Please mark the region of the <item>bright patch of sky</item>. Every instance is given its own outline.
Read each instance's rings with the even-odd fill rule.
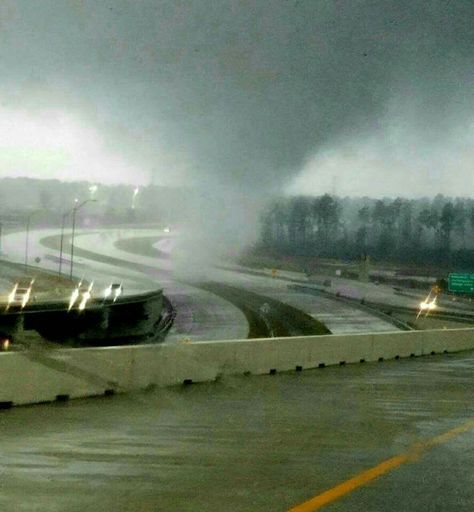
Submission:
[[[24,110],[0,108],[0,177],[20,176],[71,181],[86,181],[110,184],[118,183],[147,184],[150,180],[150,172],[126,160],[116,149],[109,149],[100,132],[92,126],[89,126],[65,112],[54,110],[49,110],[29,112]]]
[[[318,195],[330,192],[339,196],[404,197],[430,196],[439,193],[449,196],[471,196],[474,189],[474,122],[460,127],[438,137],[414,130],[407,126],[387,126],[371,135],[366,134],[343,141],[338,145],[323,148],[307,160],[301,173],[291,181],[287,189],[288,194]]]

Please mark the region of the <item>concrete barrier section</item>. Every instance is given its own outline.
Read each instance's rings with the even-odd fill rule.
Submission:
[[[474,329],[463,329],[449,330],[445,329],[441,330],[426,331],[422,331],[423,337],[423,348],[422,353],[425,355],[433,353],[454,352],[465,350],[472,349],[474,344]]]
[[[177,344],[175,345],[165,345],[134,347],[132,369],[134,389],[142,389],[151,385],[162,386],[181,384],[186,381],[199,382],[210,381],[215,379],[222,365],[212,352],[212,348],[200,347],[198,351],[194,344]]]
[[[223,374],[264,374],[334,365],[374,361],[436,353],[451,352],[474,349],[474,329],[414,331],[353,335],[332,335],[268,339],[146,345],[100,348],[69,349],[0,353],[0,406],[15,405],[139,390],[152,386],[159,387],[214,380]]]
[[[423,352],[423,331],[398,331],[385,336],[374,335],[372,340],[374,340],[372,360],[388,359],[401,358],[413,356],[420,356]]]
[[[80,377],[84,380],[95,384],[103,389],[114,389],[118,392],[122,390],[127,390],[134,387],[134,376],[132,375],[133,347],[127,346],[120,347],[96,348],[51,350],[44,354],[50,359],[59,360],[62,364],[62,371],[76,375]]]
[[[103,392],[102,387],[71,373],[64,372],[58,369],[44,364],[43,360],[38,360],[35,356],[31,357],[27,354],[13,353],[9,354],[2,354],[0,358],[0,402],[5,403],[11,402],[15,405],[35,403],[55,400],[58,395],[74,398],[79,397],[94,396]]]

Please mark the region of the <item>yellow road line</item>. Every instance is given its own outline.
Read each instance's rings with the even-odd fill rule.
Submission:
[[[474,428],[474,419],[464,424],[448,431],[424,442],[414,446],[405,454],[398,455],[384,461],[376,466],[364,471],[303,503],[295,506],[287,511],[289,512],[313,512],[362,486],[402,465],[403,464],[415,460],[428,450],[446,442],[456,436]]]

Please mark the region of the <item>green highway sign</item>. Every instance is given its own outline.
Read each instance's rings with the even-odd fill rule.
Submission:
[[[448,289],[450,292],[469,293],[474,293],[474,274],[460,273],[450,273],[448,276]]]

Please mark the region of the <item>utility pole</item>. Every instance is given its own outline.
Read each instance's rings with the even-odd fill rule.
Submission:
[[[95,202],[98,200],[92,199],[88,199],[73,207],[72,212],[72,224],[71,247],[71,255],[70,274],[70,278],[72,281],[73,273],[73,267],[74,247],[75,225],[76,219],[76,215],[77,211],[87,203],[90,202]],[[77,199],[76,202],[77,204]]]
[[[63,252],[64,232],[65,225],[65,221],[67,217],[71,212],[69,211],[62,214],[61,232],[60,241],[60,246],[59,267],[58,274],[60,277],[61,273],[62,266]]]
[[[29,234],[31,217],[38,212],[31,212],[27,217],[26,229],[25,250],[25,264],[24,262],[25,269],[25,273],[27,270],[28,262],[29,242]]]

